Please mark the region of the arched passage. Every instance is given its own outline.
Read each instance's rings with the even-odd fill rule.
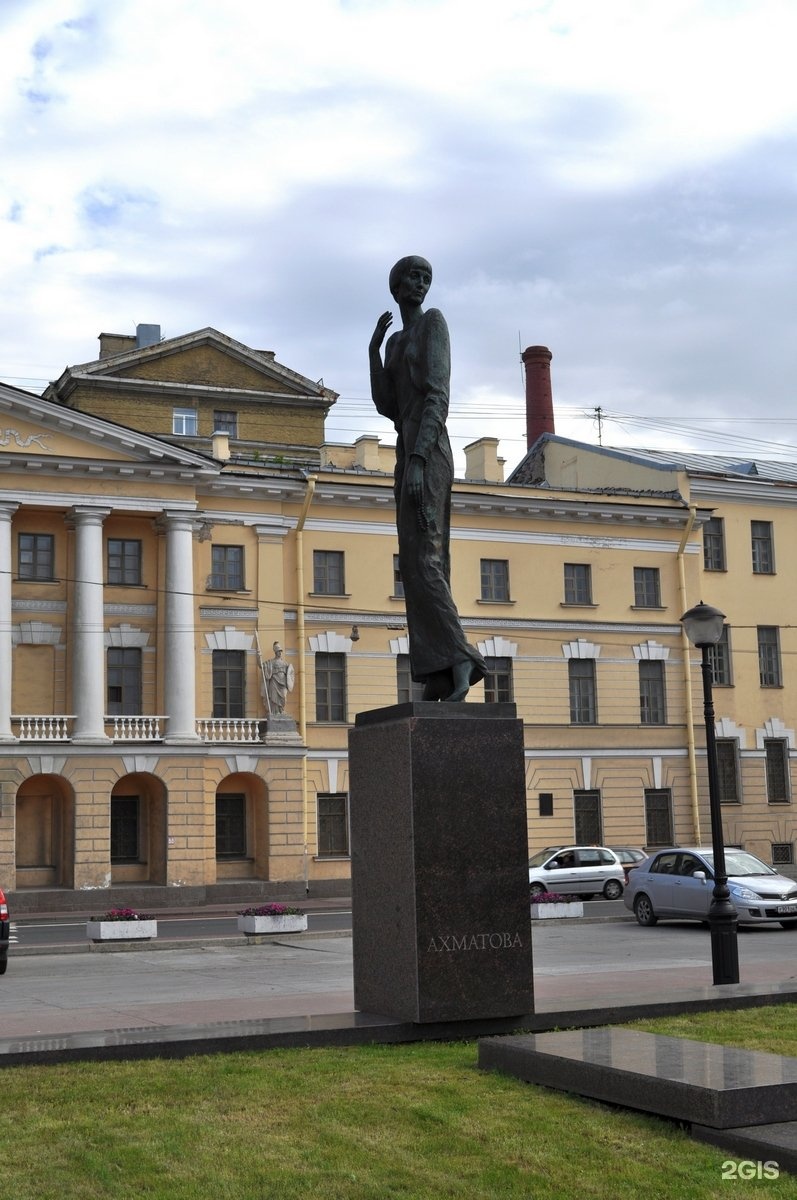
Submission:
[[[216,789],[216,872],[218,880],[268,879],[269,854],[268,817],[268,794],[265,782],[253,773],[238,773],[227,776]]]
[[[17,791],[15,832],[16,888],[70,887],[74,885],[73,867],[74,855],[74,794],[70,784],[58,775],[37,774],[24,781]]]
[[[162,781],[149,773],[132,773],[119,779],[112,790],[110,802],[110,855],[112,884],[140,882],[166,884],[167,832],[167,790]]]

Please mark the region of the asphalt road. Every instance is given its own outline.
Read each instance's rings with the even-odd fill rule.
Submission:
[[[73,947],[86,941],[85,916],[67,915],[55,917],[25,917],[14,920],[12,914],[12,943],[27,949],[49,947]],[[184,915],[158,916],[158,942],[198,938],[210,941],[238,936],[235,912],[219,913],[192,913]],[[309,933],[347,932],[351,931],[351,909],[342,905],[341,908],[308,909],[308,929]],[[596,900],[585,902],[584,915],[589,918],[634,919],[621,901]]]
[[[86,920],[84,916],[67,915],[56,917],[26,917],[11,921],[11,943],[24,948],[65,948],[86,942]],[[215,913],[190,914],[183,916],[158,916],[158,942],[198,938],[209,941],[239,936],[235,912],[219,914]],[[325,909],[318,912],[308,911],[308,931],[318,933],[333,931],[351,931],[351,911],[345,907],[338,910]]]

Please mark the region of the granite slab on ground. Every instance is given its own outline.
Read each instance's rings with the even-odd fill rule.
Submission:
[[[720,1130],[700,1125],[692,1125],[691,1134],[696,1140],[722,1148],[745,1164],[740,1175],[741,1163],[735,1165],[737,1178],[774,1179],[782,1170],[797,1175],[797,1122],[786,1121],[763,1125],[738,1127]]]
[[[479,1066],[484,1069],[496,1069],[530,1082],[598,1100],[714,1129],[767,1125],[797,1120],[797,1059],[619,1028],[596,1028],[482,1039],[479,1043]]]

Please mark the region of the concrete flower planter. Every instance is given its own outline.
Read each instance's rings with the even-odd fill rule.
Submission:
[[[531,904],[531,919],[547,919],[569,917],[583,917],[583,902],[579,901],[572,902]]]
[[[88,920],[86,927],[87,937],[94,942],[106,941],[119,941],[149,939],[157,937],[157,920],[153,919],[140,920],[98,921]]]
[[[307,930],[307,914],[298,914],[296,915],[261,916],[247,916],[239,915],[237,921],[239,931],[249,935],[301,932]]]

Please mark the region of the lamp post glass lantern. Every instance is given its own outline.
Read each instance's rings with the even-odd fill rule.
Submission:
[[[689,641],[701,650],[701,667],[703,686],[705,727],[714,874],[714,888],[708,915],[711,936],[713,979],[714,985],[739,983],[739,973],[737,930],[738,916],[730,897],[726,870],[717,760],[712,668],[708,649],[719,642],[723,633],[725,614],[701,601],[680,618]]]

